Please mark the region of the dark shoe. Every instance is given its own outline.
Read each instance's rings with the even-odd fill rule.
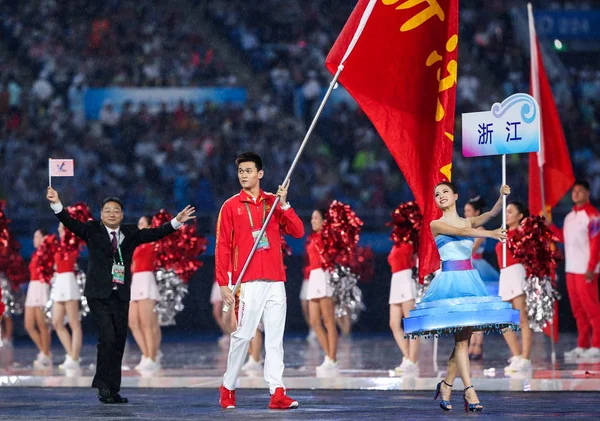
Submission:
[[[102,388],[98,390],[98,397],[100,402],[107,404],[117,404],[128,403],[128,399],[121,397],[119,393],[112,394],[109,389]]]
[[[471,385],[464,389],[464,396],[463,394],[465,412],[482,412],[483,408],[483,407],[480,402],[472,403],[468,402],[466,395],[467,391],[468,390],[474,387]]]
[[[121,397],[119,393],[116,393],[113,397],[114,403],[119,404],[121,404],[128,403],[128,399],[123,397]]]
[[[436,390],[434,394],[434,400],[437,400],[438,397],[441,397],[440,404],[440,408],[444,410],[444,411],[448,411],[452,410],[452,406],[449,400],[445,400],[442,395],[441,391],[442,383],[451,389],[454,385],[449,384],[444,380],[443,380],[437,384]]]
[[[98,391],[97,395],[99,399],[100,400],[107,399],[113,396],[109,389],[105,388],[99,388]]]

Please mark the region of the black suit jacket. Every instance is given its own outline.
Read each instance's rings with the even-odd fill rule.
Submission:
[[[118,252],[113,256],[111,240],[106,228],[100,221],[90,221],[83,223],[70,217],[65,207],[61,212],[56,215],[65,227],[87,243],[89,254],[89,261],[84,296],[92,298],[109,298],[115,284],[112,281],[112,269],[113,261],[119,261]],[[176,231],[169,221],[158,228],[144,229],[140,230],[135,224],[125,224],[120,226],[120,232],[124,237],[120,245],[125,271],[124,285],[118,285],[119,298],[124,301],[130,301],[131,269],[132,257],[135,249],[139,244],[154,242]]]

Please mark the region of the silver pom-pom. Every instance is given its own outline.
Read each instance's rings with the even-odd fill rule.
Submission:
[[[425,295],[434,277],[435,277],[435,272],[425,276],[423,284],[419,283],[418,278],[418,271],[414,269],[413,274],[413,279],[415,283],[416,281],[417,287],[417,292],[416,303],[419,303]]]
[[[76,267],[75,276],[76,274],[76,280],[78,285],[81,298],[80,299],[80,314],[81,318],[85,317],[90,311],[87,299],[84,295],[84,292],[87,278],[85,272],[80,270]]]
[[[530,327],[537,332],[542,332],[547,322],[553,321],[554,313],[554,303],[561,298],[557,291],[553,287],[551,279],[547,277],[540,278],[536,276],[532,276],[527,279],[525,286],[526,302]]]
[[[23,314],[24,308],[25,296],[21,289],[14,291],[11,286],[8,280],[3,273],[0,273],[0,286],[2,290],[2,301],[5,305],[5,316],[8,317]]]
[[[52,311],[54,300],[53,302],[52,295],[52,290],[54,287],[56,277],[56,273],[54,273],[54,274],[50,281],[50,288],[48,296],[48,300],[45,305],[43,311],[44,316],[45,314],[45,319],[47,324],[52,325]],[[65,315],[65,324],[67,320]]]
[[[157,303],[154,310],[158,315],[160,326],[165,326],[176,325],[175,316],[184,309],[183,300],[188,291],[187,286],[177,275],[173,270],[165,270],[161,268],[155,272],[160,299]]]
[[[336,304],[335,309],[336,317],[341,317],[349,314],[353,324],[357,322],[361,312],[366,309],[363,301],[362,292],[358,286],[359,276],[353,273],[350,268],[346,266],[336,265],[330,277],[330,286],[333,290],[333,299]]]

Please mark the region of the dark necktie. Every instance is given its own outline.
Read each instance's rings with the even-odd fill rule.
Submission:
[[[117,252],[118,247],[118,243],[115,231],[111,231],[112,239],[112,244],[113,254]]]

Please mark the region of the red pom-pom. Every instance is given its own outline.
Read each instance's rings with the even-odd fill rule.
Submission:
[[[10,221],[7,217],[5,211],[6,202],[4,200],[0,200],[0,257],[7,256],[9,252],[10,234],[8,229],[8,225]]]
[[[59,250],[62,255],[64,260],[68,260],[70,254],[76,251],[80,251],[86,243],[65,227],[65,234],[60,243]],[[79,221],[84,223],[93,219],[90,208],[84,202],[78,202],[66,209],[71,217]]]
[[[13,287],[20,284],[28,281],[29,275],[25,262],[20,254],[20,244],[9,232],[8,226],[11,221],[6,215],[5,210],[6,202],[0,199],[0,272],[3,272]]]
[[[546,224],[544,218],[540,216],[531,216],[522,220],[519,227],[516,231],[507,241],[507,246],[515,258],[525,265],[527,276],[536,276],[540,278],[554,275],[557,263],[560,258],[560,254],[555,245],[559,241]]]
[[[163,268],[167,270],[173,270],[186,284],[197,269],[202,266],[202,262],[196,258],[206,250],[208,243],[207,239],[196,232],[196,226],[187,224],[183,226],[175,233],[161,239],[155,244],[157,255],[156,268]],[[152,218],[152,226],[157,227],[169,222],[174,218],[166,211],[162,209]]]
[[[321,255],[323,269],[332,270],[336,264],[347,266],[352,263],[356,250],[356,246],[359,240],[359,236],[363,223],[350,206],[336,200],[331,203],[325,216],[325,220],[321,229],[322,242],[319,251]]]
[[[359,281],[362,283],[370,283],[374,276],[374,254],[371,248],[367,246],[368,247],[356,247],[355,258],[350,267],[352,272],[360,277]]]
[[[419,246],[419,237],[422,226],[423,216],[416,202],[410,201],[399,205],[392,213],[392,221],[386,224],[393,227],[391,238],[395,245],[398,246],[404,243],[408,243],[413,245],[413,250],[417,251]]]
[[[40,246],[35,250],[35,255],[37,259],[37,266],[36,271],[37,277],[33,278],[45,282],[49,282],[54,274],[54,255],[58,250],[59,246],[59,242],[55,234],[45,236]]]
[[[292,254],[292,248],[288,245],[284,235],[282,232],[281,237],[281,246],[282,254],[285,256],[291,256]]]
[[[20,284],[27,282],[29,279],[29,272],[26,264],[20,253],[21,245],[15,238],[11,238],[9,245],[9,251],[6,263],[0,270],[4,272],[6,276],[11,283],[15,287]]]

